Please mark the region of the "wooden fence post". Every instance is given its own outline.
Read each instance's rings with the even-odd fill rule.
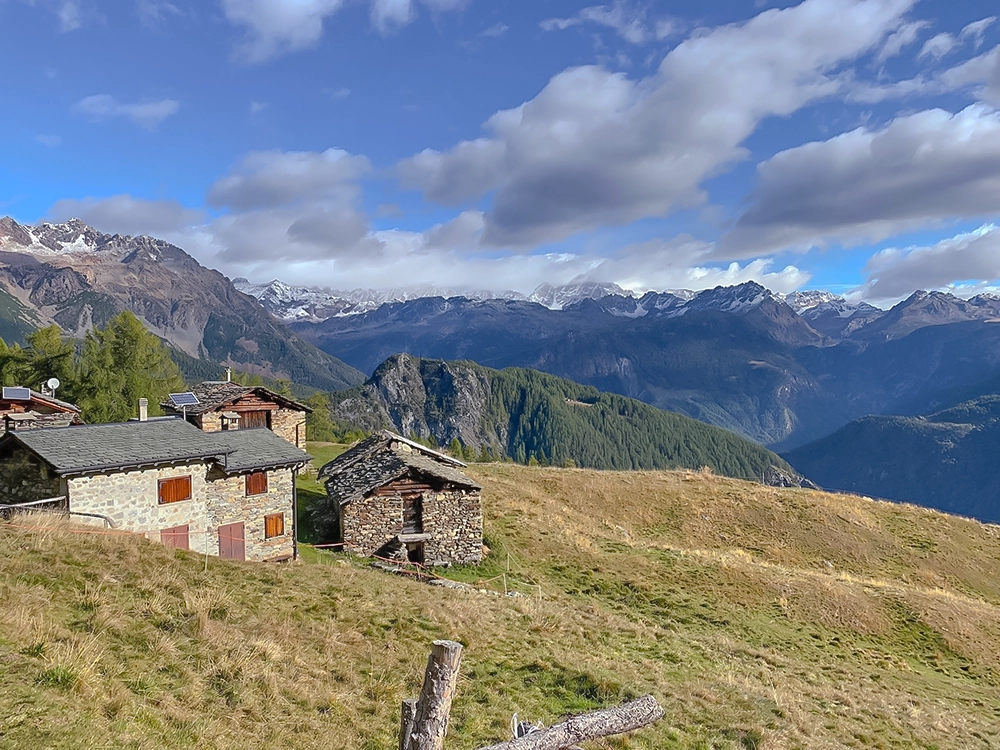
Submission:
[[[445,640],[433,641],[433,648],[427,664],[424,681],[420,696],[417,701],[411,730],[405,746],[405,750],[442,750],[448,725],[448,720],[458,678],[462,647],[458,642]]]
[[[401,710],[401,720],[399,744],[399,750],[406,750],[413,727],[416,713],[417,699],[407,699],[402,701]]]
[[[616,708],[606,709],[572,717],[550,727],[510,741],[482,748],[479,750],[564,750],[580,742],[632,731],[656,722],[664,715],[663,709],[651,694]]]

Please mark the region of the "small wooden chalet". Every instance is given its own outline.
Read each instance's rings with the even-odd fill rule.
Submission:
[[[3,387],[0,396],[0,416],[2,420],[1,432],[48,427],[59,427],[82,424],[79,407],[26,387]]]
[[[164,413],[174,415],[186,414],[187,420],[202,430],[211,432],[266,427],[298,448],[305,447],[305,416],[313,410],[306,405],[281,395],[261,386],[246,386],[230,381],[205,381],[193,387],[191,391],[197,398],[200,404],[180,409],[169,401],[161,403]]]
[[[390,432],[382,431],[359,443],[320,469],[319,478],[324,482],[336,516],[335,525],[346,550],[361,555],[401,559],[428,564],[475,563],[481,561],[483,540],[481,486],[461,472],[466,465],[462,462]]]
[[[4,505],[40,504],[70,512],[77,521],[100,520],[116,528],[143,534],[170,546],[238,560],[275,561],[295,557],[295,471],[310,460],[310,456],[264,428],[208,434],[178,418],[166,417],[128,422],[9,432],[0,437],[0,511]]]

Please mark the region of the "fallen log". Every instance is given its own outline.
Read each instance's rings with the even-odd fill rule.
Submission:
[[[648,695],[618,707],[600,710],[571,717],[555,725],[513,740],[481,748],[478,750],[566,750],[581,742],[629,732],[650,725],[663,717],[664,711],[652,695]]]

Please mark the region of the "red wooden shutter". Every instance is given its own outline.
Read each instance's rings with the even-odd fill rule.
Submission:
[[[192,487],[191,476],[184,476],[160,480],[158,484],[158,498],[160,504],[176,502],[190,499],[192,496]]]
[[[268,479],[266,471],[257,471],[246,474],[246,496],[265,494],[268,490]]]
[[[163,529],[160,533],[161,543],[168,547],[176,549],[189,550],[189,527],[186,525]]]
[[[219,540],[219,556],[224,559],[245,560],[245,544],[244,523],[237,523],[220,526],[218,530]]]
[[[265,515],[265,538],[271,538],[284,535],[284,513]]]

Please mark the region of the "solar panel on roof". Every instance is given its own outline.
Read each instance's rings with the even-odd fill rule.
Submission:
[[[2,387],[2,397],[4,400],[19,401],[29,401],[31,396],[29,388],[23,387]]]
[[[183,393],[175,393],[169,394],[169,398],[175,407],[193,406],[200,403],[194,393],[190,392],[185,392]]]

